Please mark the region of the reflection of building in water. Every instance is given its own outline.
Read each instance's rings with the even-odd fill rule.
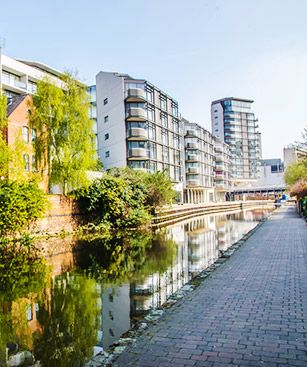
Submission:
[[[189,272],[191,278],[212,264],[216,260],[218,256],[218,252],[216,239],[215,222],[215,216],[204,216],[189,222],[185,225],[186,239],[188,246]]]
[[[169,227],[168,230],[167,237],[173,239],[177,245],[177,256],[175,256],[172,264],[165,273],[155,273],[149,276],[141,282],[132,283],[130,288],[131,300],[131,316],[133,317],[141,315],[145,313],[152,308],[156,308],[166,302],[167,298],[179,289],[189,280],[188,275],[188,262],[187,253],[188,253],[186,244],[184,240],[184,226],[181,224],[173,227]]]
[[[128,284],[120,286],[116,286],[104,289],[102,296],[102,329],[100,333],[102,336],[102,342],[101,346],[106,349],[117,340],[119,339],[122,334],[130,328],[130,288]]]

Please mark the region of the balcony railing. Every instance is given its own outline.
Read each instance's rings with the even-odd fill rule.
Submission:
[[[194,129],[187,129],[186,134],[188,136],[194,137],[198,137],[198,131]]]
[[[146,130],[143,128],[130,128],[128,133],[128,137],[130,138],[143,139],[147,139],[148,135]]]
[[[9,85],[13,87],[15,87],[26,90],[27,88],[26,83],[23,82],[12,78],[7,77],[6,75],[2,75],[2,83],[5,84]]]
[[[200,185],[200,181],[197,179],[191,179],[187,180],[187,186],[189,186],[196,187]]]
[[[127,94],[126,101],[129,102],[142,102],[146,100],[145,92],[143,89],[139,88],[130,88],[127,90]]]
[[[197,167],[190,167],[187,169],[187,173],[190,174],[198,174],[200,173],[200,169]]]
[[[187,142],[186,144],[186,148],[189,149],[198,149],[199,147],[198,143],[194,142]]]
[[[127,117],[126,117],[128,121],[146,121],[146,113],[145,109],[138,107],[132,107],[134,108],[130,108],[127,113]]]
[[[131,158],[146,158],[148,157],[147,152],[148,151],[144,148],[130,148],[128,152],[128,157]]]
[[[199,155],[195,154],[189,154],[188,153],[187,158],[186,160],[188,161],[192,161],[197,162],[199,159]]]

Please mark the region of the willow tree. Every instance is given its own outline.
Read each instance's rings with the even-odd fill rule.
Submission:
[[[67,194],[69,190],[79,187],[87,183],[87,178],[86,171],[94,169],[97,164],[96,153],[93,136],[93,123],[89,116],[89,102],[85,87],[78,82],[69,74],[65,74],[63,78],[63,88],[60,88],[47,79],[43,79],[38,83],[36,96],[34,95],[30,107],[29,117],[31,128],[36,129],[37,135],[35,143],[36,158],[40,171],[46,171],[49,177],[49,187],[53,184],[59,184],[62,188],[64,194]]]
[[[7,99],[5,95],[1,94],[0,95],[0,180],[2,176],[3,177],[6,177],[8,173],[9,153],[8,145],[7,144],[6,139],[7,117]]]

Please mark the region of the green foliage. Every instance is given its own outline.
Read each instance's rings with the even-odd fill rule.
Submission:
[[[26,228],[30,223],[35,221],[43,215],[47,206],[47,200],[43,192],[39,188],[35,181],[31,181],[28,183],[19,183],[15,181],[0,181],[0,236],[3,236],[7,234],[12,234],[16,232],[20,232]]]
[[[172,183],[169,177],[165,171],[159,171],[152,174],[148,174],[145,179],[145,182],[148,188],[148,194],[146,200],[146,204],[152,208],[156,208],[164,205],[171,204],[174,200],[176,196],[176,192],[172,188]]]
[[[307,161],[302,161],[297,163],[290,165],[287,169],[285,173],[285,180],[286,184],[290,186],[293,185],[300,180],[307,180]]]
[[[51,367],[55,366],[60,367],[82,367],[93,354],[93,346],[97,344],[99,325],[102,310],[98,302],[101,295],[94,279],[87,278],[73,274],[67,273],[56,278],[50,291],[50,298],[46,297],[39,302],[38,320],[42,326],[42,333],[35,334],[34,347],[34,354],[36,358],[45,367]]]
[[[151,174],[138,171],[127,168],[123,169],[115,168],[104,174],[102,178],[95,181],[88,187],[75,192],[78,204],[81,211],[89,215],[91,220],[98,222],[108,222],[114,227],[137,227],[143,224],[148,224],[155,207],[171,203],[174,198],[174,192],[171,181],[164,172],[159,172]]]
[[[7,118],[7,100],[6,96],[1,94],[0,97],[0,178],[2,177],[6,177],[8,172],[9,152],[5,136],[6,136]]]
[[[86,248],[86,251],[80,251],[76,252],[75,262],[78,267],[85,270],[86,274],[105,284],[121,284],[127,282],[141,280],[145,277],[153,273],[163,273],[171,266],[176,254],[176,245],[174,241],[167,238],[166,234],[162,231],[156,233],[149,231],[125,231],[119,232],[112,236],[79,241],[79,246]]]
[[[54,85],[47,79],[42,80],[38,83],[37,94],[33,97],[33,101],[30,107],[30,112],[29,117],[31,126],[37,130],[37,137],[35,145],[36,156],[41,170],[49,169],[50,175],[50,184],[60,184],[65,195],[69,190],[88,184],[86,173],[87,170],[95,169],[97,165],[97,159],[93,136],[92,121],[88,116],[89,104],[85,86],[80,85],[70,74],[66,74],[63,79],[66,88],[62,89]]]
[[[47,268],[45,262],[41,258],[38,252],[32,244],[29,237],[26,236],[19,239],[8,239],[0,238],[0,297],[1,301],[7,300],[12,301],[18,298],[25,296],[30,292],[38,292],[44,285],[47,273]]]

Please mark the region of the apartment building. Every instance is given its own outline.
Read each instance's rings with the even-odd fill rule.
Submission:
[[[37,86],[37,82],[42,79],[48,77],[48,79],[60,87],[64,86],[61,80],[61,72],[42,63],[34,61],[28,61],[12,58],[5,55],[1,55],[0,68],[0,83],[4,92],[7,96],[9,98],[20,95],[27,94],[32,94],[36,92]]]
[[[212,202],[214,199],[214,142],[213,137],[210,132],[209,132],[196,123],[191,122],[185,119],[182,119],[184,126],[184,138],[185,160],[186,187],[185,188],[185,202],[190,203],[203,203]]]
[[[257,179],[259,169],[261,154],[261,136],[257,130],[257,120],[252,110],[252,100],[231,97],[218,100],[212,102],[211,109],[212,133],[222,141],[228,144],[230,148],[231,164],[231,176],[234,180],[235,185],[245,184],[249,181]]]
[[[98,153],[105,169],[109,169],[113,167],[125,167],[152,172],[163,170],[167,171],[174,183],[177,183],[182,186],[183,176],[183,167],[184,163],[182,146],[183,142],[183,136],[177,101],[146,80],[133,78],[129,75],[109,72],[100,72],[96,77],[98,132]]]
[[[214,170],[215,172],[215,201],[225,201],[227,197],[227,193],[231,190],[230,166],[230,150],[229,145],[221,141],[216,137],[214,137],[214,144],[215,162],[215,166]]]
[[[299,147],[290,145],[291,146],[286,147],[283,149],[284,165],[285,171],[289,165],[297,163],[305,159],[306,161],[307,157],[307,150],[303,149]]]

